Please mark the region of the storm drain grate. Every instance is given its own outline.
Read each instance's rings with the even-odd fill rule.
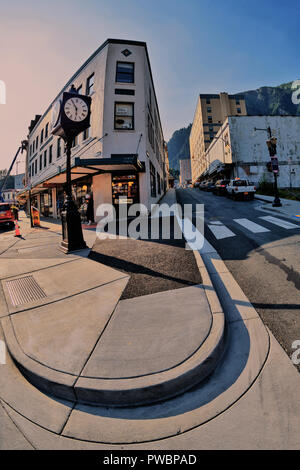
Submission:
[[[18,306],[34,301],[42,299],[46,297],[45,293],[36,281],[33,276],[28,276],[8,281],[6,281],[6,286],[13,306]]]

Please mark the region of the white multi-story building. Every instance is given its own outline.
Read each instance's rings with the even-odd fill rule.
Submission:
[[[95,213],[100,203],[113,203],[117,209],[120,203],[129,205],[138,202],[145,205],[148,209],[161,198],[166,188],[167,180],[163,134],[146,43],[142,42],[108,39],[80,68],[71,78],[50,105],[42,116],[37,116],[29,128],[27,159],[27,182],[35,203],[44,215],[57,216],[58,201],[63,199],[64,187],[66,180],[66,156],[64,150],[64,142],[51,134],[51,120],[52,110],[64,91],[68,91],[73,84],[80,94],[90,95],[92,99],[91,118],[91,127],[76,138],[73,143],[72,154],[72,176],[73,194],[79,206],[87,193],[93,193]]]
[[[205,156],[208,167],[201,176],[207,178],[246,178],[258,184],[265,182],[272,182],[274,178],[272,173],[267,170],[267,164],[271,160],[266,142],[269,138],[268,128],[270,128],[272,136],[277,137],[277,154],[279,166],[278,186],[282,188],[300,188],[300,116],[230,116],[225,121],[207,150]]]
[[[179,161],[180,165],[180,185],[184,185],[192,183],[191,182],[191,160],[189,159],[183,159]]]

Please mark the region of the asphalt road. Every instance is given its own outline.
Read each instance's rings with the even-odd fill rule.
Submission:
[[[127,274],[130,274],[130,279],[120,299],[127,299],[159,292],[186,287],[197,284],[201,284],[202,280],[193,253],[185,249],[185,241],[183,237],[179,239],[174,238],[174,225],[175,221],[173,217],[170,229],[170,238],[164,239],[162,235],[162,226],[160,225],[157,239],[151,239],[150,217],[148,220],[148,238],[136,240],[131,238],[118,240],[111,239],[101,240],[97,239],[89,256],[89,258],[122,271]],[[169,217],[166,222],[169,223]],[[162,224],[162,217],[160,221]]]
[[[299,221],[275,213],[260,210],[262,203],[256,200],[252,201],[235,201],[195,189],[179,189],[177,193],[178,202],[188,204],[204,204],[205,214],[205,237],[221,256],[230,271],[256,309],[263,321],[269,328],[290,357],[295,350],[292,346],[293,342],[300,339],[300,225]],[[297,367],[300,373],[300,364]]]

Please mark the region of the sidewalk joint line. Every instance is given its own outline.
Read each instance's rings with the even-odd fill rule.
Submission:
[[[112,283],[130,276],[126,275],[119,278],[107,282],[103,284],[97,285],[91,288],[78,292],[75,293],[65,297],[51,301],[35,306],[34,306],[20,310],[15,312],[11,312],[9,315],[11,316],[14,315],[39,308],[59,302],[63,301],[76,296],[96,289],[103,286],[106,286]]]

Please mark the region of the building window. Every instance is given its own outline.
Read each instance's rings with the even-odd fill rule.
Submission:
[[[73,139],[72,143],[72,147],[76,147],[74,146],[78,145],[79,139],[79,135],[78,135]]]
[[[123,89],[115,89],[115,94],[126,95],[133,95],[134,97],[135,93],[135,90]]]
[[[240,105],[240,101],[238,100],[236,100],[236,105],[239,106]]]
[[[150,161],[150,183],[151,193],[151,197],[156,197],[156,174],[155,169],[152,163]]]
[[[89,138],[90,136],[90,127],[86,129],[85,129],[83,133],[83,140],[85,140]]]
[[[134,63],[126,62],[117,62],[116,75],[116,82],[125,83],[134,83]]]
[[[161,190],[160,177],[158,173],[157,174],[157,190],[159,195],[161,194]]]
[[[49,164],[53,163],[52,162],[52,149],[53,147],[52,144],[49,148]]]
[[[241,108],[237,108],[238,115],[239,114],[241,114]]]
[[[34,171],[36,175],[37,173],[37,158],[35,161],[35,171]]]
[[[209,131],[212,132],[213,132],[213,128],[214,130],[213,126],[209,126]]]
[[[213,121],[212,120],[212,116],[208,116],[208,123],[212,123]]]
[[[209,113],[213,112],[212,111],[211,107],[207,107],[207,112]]]
[[[38,147],[38,139],[39,139],[37,135],[36,140],[36,151]]]
[[[45,140],[48,136],[48,131],[49,125],[47,122],[45,129]]]
[[[114,129],[119,130],[123,129],[124,130],[133,130],[134,128],[134,103],[117,103],[116,101],[115,105],[114,118]]]
[[[47,150],[45,150],[44,153],[44,167],[48,166],[47,165]]]
[[[86,84],[86,95],[91,95],[94,90],[94,73],[89,77],[88,78]]]
[[[42,129],[41,134],[41,136],[40,140],[41,144],[42,144],[44,136],[44,130]]]
[[[154,149],[154,131],[151,118],[149,112],[148,115],[148,138],[152,148]]]
[[[206,99],[206,104],[211,104],[211,102],[209,98]]]
[[[59,138],[57,142],[57,158],[60,158],[61,154],[61,139]]]
[[[35,141],[34,140],[32,146],[33,150],[33,154],[35,150]]]
[[[40,155],[39,160],[39,169],[41,172],[42,168],[42,155]]]

